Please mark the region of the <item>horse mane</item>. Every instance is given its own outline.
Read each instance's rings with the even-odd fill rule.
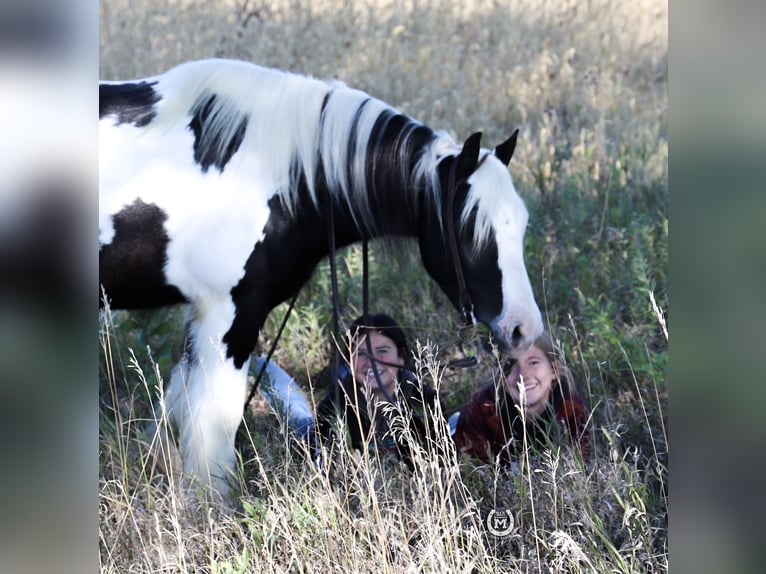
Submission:
[[[195,158],[205,172],[211,167],[255,176],[258,181],[276,182],[275,192],[289,211],[294,212],[298,206],[300,183],[304,184],[314,205],[318,207],[317,185],[322,174],[335,200],[347,204],[357,226],[374,236],[381,229],[372,216],[371,203],[377,197],[386,197],[378,206],[395,204],[398,217],[417,214],[419,197],[412,190],[423,189],[426,205],[432,207],[441,225],[441,191],[437,168],[440,160],[460,152],[460,147],[445,132],[436,132],[362,91],[350,88],[340,81],[329,82],[240,61],[211,59],[182,64],[158,78],[163,96],[172,91],[174,97],[160,100],[158,123],[186,120],[192,115],[190,126],[196,135]],[[471,191],[462,212],[461,221],[465,226],[476,206],[474,245],[478,247],[490,234],[490,209],[480,209],[486,199]]]

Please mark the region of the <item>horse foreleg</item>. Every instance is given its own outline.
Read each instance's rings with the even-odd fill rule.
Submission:
[[[225,496],[229,493],[229,481],[235,474],[235,435],[242,418],[249,361],[237,370],[232,358],[227,358],[222,338],[233,312],[226,305],[209,311],[203,316],[196,314],[189,325],[190,343],[187,349],[187,356],[173,371],[166,395],[166,403],[169,416],[177,428],[184,471]]]

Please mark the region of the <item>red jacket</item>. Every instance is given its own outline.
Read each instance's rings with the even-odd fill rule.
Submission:
[[[586,454],[589,450],[589,443],[585,430],[587,415],[584,402],[565,385],[559,385],[551,391],[551,399],[547,409],[540,415],[523,421],[512,399],[503,391],[497,398],[495,383],[490,383],[472,393],[461,409],[454,438],[458,451],[488,462],[500,454],[502,462],[508,462],[522,452],[525,430],[529,446],[543,447],[563,433]]]

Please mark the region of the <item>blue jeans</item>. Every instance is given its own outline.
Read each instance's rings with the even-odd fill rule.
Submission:
[[[291,376],[273,361],[269,361],[259,387],[260,393],[266,399],[270,406],[281,420],[286,420],[289,430],[300,440],[309,440],[313,433],[315,424],[313,411],[301,388]],[[265,357],[258,357],[253,364],[256,373],[258,373],[265,361]]]

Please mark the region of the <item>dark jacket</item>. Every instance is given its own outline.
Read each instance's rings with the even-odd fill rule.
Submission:
[[[525,422],[511,398],[502,389],[498,398],[495,383],[490,383],[473,392],[461,409],[454,438],[458,452],[462,452],[485,461],[492,461],[499,454],[503,463],[509,462],[522,452],[525,429],[527,442],[530,446],[540,448],[556,441],[557,435],[564,434],[585,453],[589,450],[589,444],[585,430],[587,415],[584,402],[565,385],[558,385],[551,390],[551,397],[546,410],[537,417],[529,417]]]
[[[352,448],[361,450],[366,443],[369,449],[381,449],[385,452],[394,454],[411,465],[410,449],[402,436],[401,428],[404,421],[419,444],[425,448],[430,448],[434,445],[435,425],[434,415],[437,399],[436,391],[428,385],[420,383],[413,372],[403,368],[398,371],[399,388],[394,409],[379,408],[375,414],[375,426],[374,430],[364,392],[360,385],[356,385],[351,374],[343,378],[337,389],[331,389],[317,407],[317,430],[320,439],[326,442],[334,440],[338,431],[336,423],[338,416],[345,420]]]

